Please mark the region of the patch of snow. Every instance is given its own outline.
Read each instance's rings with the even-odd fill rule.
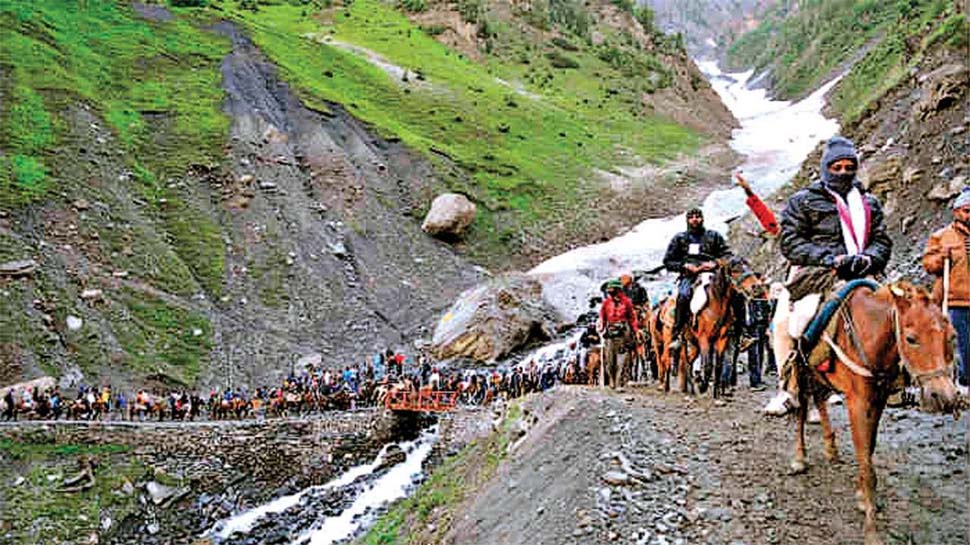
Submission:
[[[754,71],[737,74],[722,72],[715,63],[701,61],[697,64],[707,76],[716,91],[741,124],[741,128],[733,130],[730,146],[746,158],[742,169],[756,192],[763,197],[775,191],[794,177],[804,160],[819,142],[837,133],[839,126],[837,121],[822,116],[826,94],[840,79],[830,81],[802,101],[796,103],[770,100],[765,89],[751,89],[747,84]],[[603,243],[580,247],[542,262],[529,272],[541,282],[545,299],[564,316],[575,318],[587,310],[590,297],[597,295],[599,287],[604,281],[625,271],[650,270],[660,266],[667,246],[672,237],[686,227],[684,213],[672,217],[647,219],[622,235]],[[728,221],[743,214],[746,209],[744,192],[739,188],[712,191],[703,203],[706,226],[726,234]],[[723,185],[733,185],[729,178]]]

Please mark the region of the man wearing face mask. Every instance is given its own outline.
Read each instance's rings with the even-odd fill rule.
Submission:
[[[790,301],[796,302],[808,296],[827,296],[834,288],[837,282],[879,275],[884,271],[890,258],[892,245],[884,224],[882,208],[877,198],[868,192],[856,178],[859,162],[854,143],[843,137],[835,136],[826,143],[820,167],[820,180],[797,192],[790,198],[781,216],[780,247],[791,268],[786,285]],[[781,415],[798,406],[796,375],[792,359],[794,342],[788,334],[788,309],[779,308],[774,323],[774,347],[776,360],[783,365],[779,375],[781,390],[763,409],[769,415]],[[783,324],[778,322],[781,316],[785,316]]]
[[[951,205],[954,221],[949,225],[935,232],[929,237],[923,260],[923,266],[929,274],[937,276],[933,291],[934,299],[942,304],[945,300],[951,322],[957,332],[957,347],[959,366],[959,384],[964,393],[970,381],[970,187],[965,187]],[[948,266],[949,282],[947,293],[944,293],[943,275]]]
[[[674,236],[668,246],[663,263],[668,271],[679,273],[677,284],[677,298],[673,339],[670,347],[673,351],[680,349],[683,343],[683,331],[690,317],[690,302],[696,277],[701,273],[714,270],[717,266],[716,260],[728,257],[732,254],[721,233],[704,228],[703,213],[698,207],[688,211],[686,215],[687,230]]]

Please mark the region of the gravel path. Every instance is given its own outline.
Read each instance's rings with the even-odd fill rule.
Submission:
[[[824,462],[820,427],[809,427],[809,472],[800,476],[786,475],[794,428],[793,421],[762,418],[758,410],[772,391],[753,393],[743,387],[727,405],[647,389],[617,393],[571,387],[541,396],[530,405],[537,422],[496,477],[462,509],[446,542],[464,544],[587,544],[591,543],[751,545],[756,544],[795,543],[811,545],[862,543],[862,515],[855,510],[854,489],[856,469],[844,407],[832,408],[843,464]],[[890,410],[882,422],[875,460],[878,478],[879,526],[887,544],[965,544],[968,519],[965,421],[906,410]]]

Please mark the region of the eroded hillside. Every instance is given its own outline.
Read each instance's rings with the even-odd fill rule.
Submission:
[[[523,6],[514,2],[410,2],[400,5],[368,0],[341,3],[209,2],[205,8],[118,2],[59,4],[12,1],[0,2],[0,264],[0,381],[49,374],[79,381],[169,385],[262,383],[290,370],[301,356],[319,354],[331,366],[354,362],[377,348],[410,344],[457,294],[482,278],[481,264],[494,270],[526,265],[576,244],[608,236],[648,215],[667,213],[697,195],[688,190],[734,160],[723,142],[734,121],[688,58],[681,44],[639,21],[634,8],[600,1],[588,7],[569,0]],[[478,216],[464,242],[452,246],[426,236],[418,226],[433,197],[446,189],[467,194],[478,206]]]

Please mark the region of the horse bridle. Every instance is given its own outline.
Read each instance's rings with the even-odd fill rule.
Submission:
[[[834,341],[826,332],[822,338],[833,350],[840,361],[849,369],[856,374],[865,378],[873,378],[877,380],[885,378],[876,373],[869,364],[863,348],[854,327],[853,319],[844,305],[840,309],[847,333],[853,343],[854,348],[862,359],[863,365],[856,364]],[[916,372],[912,367],[902,348],[903,338],[898,308],[894,302],[891,313],[895,340],[901,366],[913,379],[917,386],[922,387],[922,381],[943,376],[951,376],[953,369],[952,363],[943,368],[925,372]]]
[[[918,373],[914,371],[902,348],[902,343],[906,340],[902,338],[902,331],[898,309],[896,304],[893,303],[892,316],[894,327],[894,334],[897,345],[897,351],[899,355],[902,366],[909,374],[918,386],[922,387],[922,381],[925,380],[940,377],[948,377],[952,376],[953,368],[952,362],[942,368],[931,371]]]

